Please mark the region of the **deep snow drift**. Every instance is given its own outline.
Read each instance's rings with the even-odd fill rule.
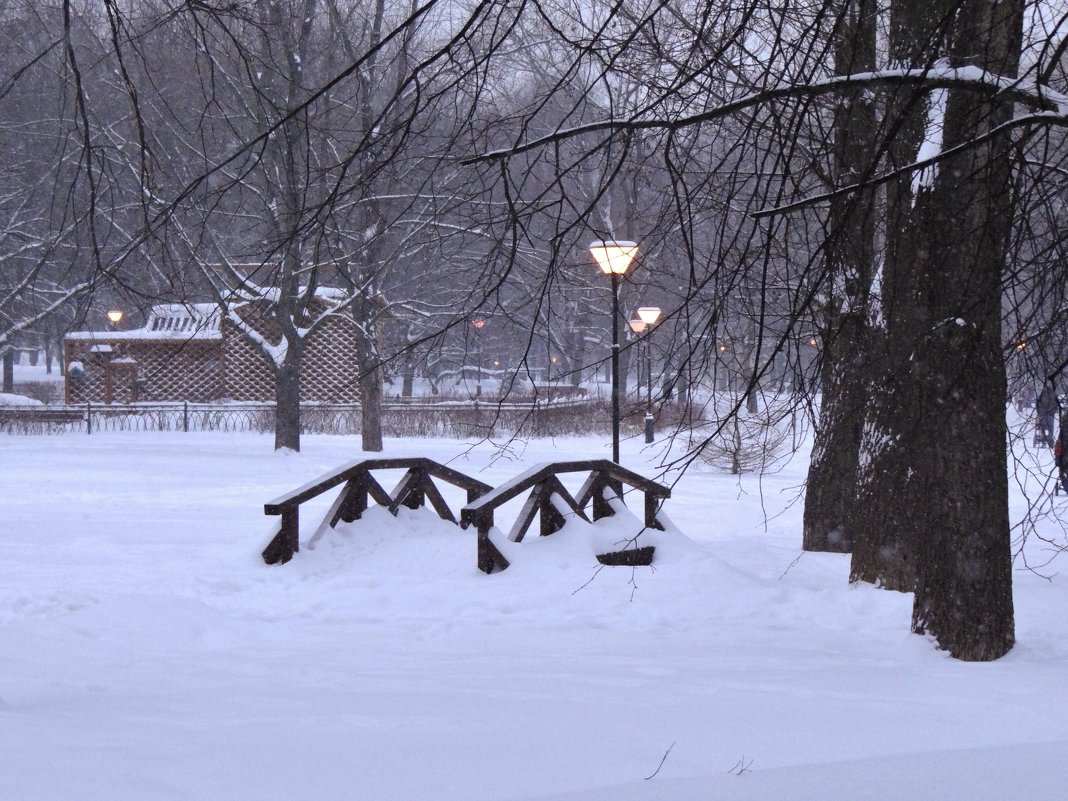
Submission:
[[[681,534],[661,536],[653,568],[597,568],[597,546],[633,535],[637,522],[620,516],[591,527],[576,521],[548,539],[531,534],[509,554],[513,567],[492,577],[476,571],[474,534],[439,521],[429,510],[403,510],[396,520],[379,508],[306,546],[333,493],[302,511],[302,551],[286,566],[266,567],[258,556],[278,522],[262,514],[264,502],[360,455],[356,438],[305,437],[302,454],[273,454],[270,436],[175,433],[0,437],[0,799],[15,801],[353,799],[790,801],[1063,798],[1068,781],[1068,589],[1057,558],[1039,573],[1016,571],[1017,648],[996,664],[960,664],[908,631],[911,597],[847,584],[848,556],[800,553],[802,458],[775,475],[733,477],[697,467],[680,478],[665,509]],[[495,485],[540,461],[607,456],[608,444],[596,438],[517,443],[505,451],[451,441],[389,441],[385,456],[426,455]],[[628,441],[622,454],[625,465],[654,478],[661,451]],[[1035,563],[1048,560],[1052,547],[1033,535],[1025,547]],[[1058,522],[1037,520],[1037,533],[1063,544]],[[1013,483],[1015,516],[1024,515],[1019,485]]]

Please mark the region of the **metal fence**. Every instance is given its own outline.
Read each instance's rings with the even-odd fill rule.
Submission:
[[[607,410],[599,402],[563,399],[533,402],[428,401],[391,399],[382,404],[382,425],[385,436],[477,438],[514,434],[530,436],[555,436],[607,432]],[[94,433],[105,431],[173,431],[272,432],[275,424],[275,403],[229,403],[221,404],[181,403],[95,404],[0,407],[0,432],[19,435],[33,434]],[[301,431],[310,434],[357,434],[361,432],[362,412],[360,404],[301,404]]]

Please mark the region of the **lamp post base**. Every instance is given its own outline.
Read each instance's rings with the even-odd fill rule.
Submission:
[[[651,413],[646,413],[644,420],[645,428],[645,440],[646,444],[650,444],[654,442],[654,427],[653,429],[654,419]]]

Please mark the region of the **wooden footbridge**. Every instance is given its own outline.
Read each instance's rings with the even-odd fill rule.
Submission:
[[[624,486],[644,494],[644,527],[663,530],[658,514],[664,501],[670,496],[670,489],[608,460],[565,461],[537,465],[496,488],[427,458],[365,459],[341,467],[265,504],[265,514],[281,516],[280,529],[261,554],[268,565],[288,562],[299,549],[299,509],[302,504],[340,485],[344,485],[319,527],[316,536],[340,523],[358,520],[372,501],[396,515],[401,506],[416,509],[429,504],[441,518],[466,529],[472,525],[476,530],[476,559],[479,569],[489,574],[507,568],[510,564],[490,538],[497,511],[504,504],[529,491],[528,496],[508,535],[513,542],[521,542],[536,517],[540,519],[540,536],[547,536],[561,530],[569,514],[590,522],[615,514],[614,503],[624,499]],[[603,564],[649,564],[653,556],[652,546],[597,555]],[[467,502],[455,516],[436,482],[443,482],[466,491]],[[406,470],[392,491],[387,492],[374,473],[389,470]],[[588,474],[577,495],[570,494],[559,475],[579,472]]]

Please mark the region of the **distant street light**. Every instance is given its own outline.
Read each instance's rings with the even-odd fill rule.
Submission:
[[[476,373],[476,398],[481,397],[482,392],[481,388],[482,356],[482,352],[481,339],[479,335],[481,331],[486,325],[486,320],[482,318],[476,318],[471,321],[471,325],[475,330],[476,356],[477,360]]]
[[[648,326],[654,326],[658,321],[661,314],[661,309],[658,307],[639,307],[637,310],[638,317]]]
[[[647,323],[637,317],[630,320],[628,324],[635,337],[637,343],[638,371],[638,379],[636,389],[636,397],[640,402],[641,392],[642,360],[641,341],[642,343],[641,335],[648,327]]]
[[[612,377],[612,444],[613,462],[619,463],[620,398],[619,375],[619,283],[637,254],[638,246],[635,242],[627,241],[597,240],[590,244],[589,249],[591,254],[603,273],[610,277],[612,288],[612,346],[611,355]]]
[[[641,307],[636,310],[643,328],[636,333],[645,332],[645,336],[641,339],[645,341],[645,355],[647,378],[647,408],[644,420],[645,428],[645,444],[650,444],[654,442],[654,420],[652,412],[652,376],[651,343],[648,339],[661,314],[661,309],[657,307]]]
[[[121,322],[124,317],[124,312],[121,310],[114,309],[106,311],[106,316],[112,326],[116,326]]]

